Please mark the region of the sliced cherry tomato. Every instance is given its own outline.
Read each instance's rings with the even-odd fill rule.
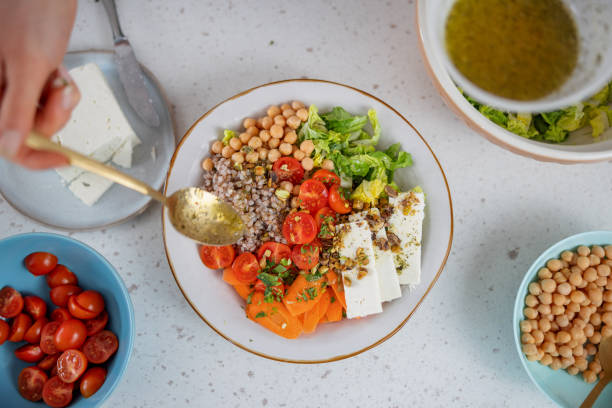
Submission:
[[[199,254],[202,262],[210,269],[222,269],[230,267],[235,257],[235,251],[233,246],[208,246],[202,245],[199,249]]]
[[[290,213],[286,218],[283,224],[282,231],[283,235],[289,244],[301,244],[308,243],[316,237],[317,231],[317,227],[313,217],[309,213],[302,211]]]
[[[280,157],[274,164],[272,169],[276,174],[280,181],[289,181],[294,184],[298,184],[303,178],[304,174],[304,170],[300,162],[296,159],[292,157]]]
[[[19,342],[23,340],[25,334],[32,324],[32,320],[30,316],[22,313],[15,317],[11,325],[10,334],[8,340],[14,342]]]
[[[335,223],[337,219],[337,215],[331,208],[327,207],[323,207],[316,212],[315,219],[319,232],[317,237],[324,239],[329,239],[334,236],[335,228]]]
[[[321,182],[328,188],[335,184],[339,185],[341,180],[339,176],[333,172],[325,169],[318,169],[312,176],[312,178]]]
[[[338,185],[335,185],[331,187],[329,194],[329,204],[332,209],[338,213],[342,214],[346,214],[350,212],[352,208],[350,203],[346,197],[346,194],[342,188]]]
[[[301,208],[308,210],[311,214],[315,214],[319,209],[327,205],[328,199],[328,192],[324,184],[318,180],[310,179],[302,183],[300,187],[298,198]]]
[[[1,345],[8,339],[10,331],[10,327],[8,323],[5,321],[0,319],[0,345]]]
[[[52,321],[58,321],[60,322],[71,319],[73,318],[71,314],[69,313],[67,309],[63,308],[57,308],[52,312],[50,317]]]
[[[298,245],[294,246],[292,253],[292,259],[295,265],[302,270],[309,270],[313,268],[317,265],[319,258],[319,247],[311,243],[307,244]]]
[[[97,291],[87,290],[75,296],[76,304],[86,311],[94,314],[94,316],[82,317],[84,319],[93,318],[99,314],[104,310],[105,304],[104,300],[101,294]],[[68,310],[72,313],[69,305]]]
[[[236,278],[241,282],[247,284],[252,282],[257,278],[258,272],[260,268],[257,259],[251,252],[246,252],[239,255],[234,261],[232,265],[232,270]]]
[[[36,365],[40,368],[46,371],[48,371],[52,369],[52,368],[56,366],[57,360],[61,354],[62,353],[56,353],[51,355],[47,355]]]
[[[88,361],[84,353],[75,349],[70,349],[63,352],[57,361],[57,374],[60,379],[66,383],[73,383],[78,380],[85,371],[87,369]]]
[[[85,309],[80,306],[77,302],[77,295],[72,295],[68,301],[67,308],[70,314],[74,317],[78,319],[86,319],[95,318],[96,314]]]
[[[42,398],[44,402],[51,407],[56,408],[62,408],[68,406],[72,400],[74,384],[72,383],[64,383],[58,376],[54,376],[44,383]]]
[[[81,347],[87,338],[87,329],[85,325],[81,320],[72,319],[60,323],[54,338],[57,349],[60,351],[71,349],[77,349]]]
[[[46,324],[43,328],[41,334],[40,346],[43,351],[47,354],[54,354],[59,351],[55,343],[55,335],[61,323],[57,321],[53,321]]]
[[[41,360],[46,354],[41,350],[40,345],[28,344],[20,347],[15,350],[14,353],[17,358],[23,361],[31,363],[35,363]]]
[[[262,259],[264,255],[272,262],[276,264],[280,263],[283,258],[287,260],[291,259],[291,249],[285,244],[269,241],[261,245],[257,252],[258,259]]]
[[[18,379],[18,389],[21,396],[27,400],[34,402],[40,401],[42,398],[44,384],[47,382],[48,376],[43,370],[38,367],[26,367],[20,372]]]
[[[46,316],[47,306],[44,300],[37,296],[26,296],[22,299],[24,299],[24,309],[32,318],[36,320]]]
[[[59,264],[46,276],[46,280],[49,287],[52,288],[63,285],[78,285],[78,280],[77,276],[64,265]]]
[[[93,367],[88,369],[82,377],[80,383],[80,389],[81,395],[85,398],[89,398],[99,390],[105,381],[107,372],[103,367]]]
[[[9,286],[4,286],[0,291],[0,316],[6,318],[12,318],[20,314],[22,310],[24,305],[24,301],[22,295],[16,290]]]
[[[45,317],[36,320],[25,333],[23,339],[29,343],[34,344],[39,344],[43,327],[48,323],[48,319]]]
[[[101,364],[108,360],[118,349],[118,340],[114,333],[108,330],[104,330],[88,338],[82,349],[88,361],[94,364]]]
[[[70,296],[80,293],[83,290],[79,287],[74,285],[61,285],[51,289],[50,294],[51,301],[57,306],[62,307],[66,307]]]
[[[39,276],[47,274],[53,270],[56,266],[58,261],[56,256],[50,253],[44,252],[36,252],[30,254],[25,258],[24,262],[27,269],[35,276]]]
[[[108,322],[109,317],[108,316],[108,312],[104,311],[96,317],[92,319],[88,319],[84,321],[87,329],[87,336],[92,336],[98,333],[103,330],[106,326]]]

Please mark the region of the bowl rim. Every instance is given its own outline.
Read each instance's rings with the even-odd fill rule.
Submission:
[[[491,142],[511,152],[540,161],[564,164],[593,163],[612,160],[612,149],[600,151],[575,151],[551,148],[548,144],[521,137],[505,129],[490,121],[471,106],[459,92],[456,86],[448,90],[440,77],[454,84],[448,73],[440,61],[437,62],[425,44],[427,36],[425,29],[426,24],[424,12],[427,3],[423,0],[415,0],[415,12],[416,28],[418,35],[418,44],[426,72],[438,92],[448,107],[471,128]]]
[[[117,377],[105,394],[101,395],[99,400],[93,406],[100,406],[108,400],[119,384],[127,369],[133,353],[135,326],[134,310],[131,298],[123,280],[113,265],[101,254],[97,250],[85,243],[72,237],[56,233],[44,232],[31,232],[29,233],[22,233],[8,236],[0,239],[0,243],[26,238],[46,238],[57,239],[76,245],[80,249],[88,252],[92,254],[97,258],[109,269],[116,280],[118,281],[122,296],[126,301],[129,320],[128,324],[129,330],[129,336],[127,340],[127,348],[125,359],[119,364]],[[122,338],[122,343],[126,341]]]
[[[167,194],[168,181],[170,177],[179,151],[196,126],[221,105],[241,97],[261,88],[294,82],[315,83],[322,83],[347,88],[357,92],[382,104],[400,118],[413,129],[432,155],[442,175],[449,201],[450,229],[446,252],[434,277],[424,293],[405,319],[394,329],[378,340],[368,346],[348,354],[331,357],[326,359],[312,360],[303,360],[279,358],[249,348],[232,339],[214,326],[202,315],[187,295],[180,283],[175,272],[166,241],[165,212],[163,208],[161,209],[162,233],[166,257],[172,274],[182,295],[197,315],[214,331],[223,338],[238,347],[257,356],[280,362],[298,364],[314,364],[334,362],[355,356],[373,348],[387,340],[399,331],[414,314],[435,284],[440,276],[445,266],[451,250],[454,231],[453,203],[448,181],[440,162],[431,147],[416,128],[401,114],[391,106],[382,100],[362,90],[352,86],[328,80],[305,78],[295,78],[270,82],[259,85],[238,93],[216,104],[196,120],[186,132],[177,146],[171,159],[164,187],[164,194]]]
[[[606,230],[595,230],[578,233],[568,236],[553,244],[543,251],[541,253],[529,267],[522,280],[517,291],[514,304],[512,321],[513,326],[512,328],[515,346],[517,352],[523,368],[531,380],[542,393],[551,401],[561,407],[566,407],[561,402],[557,400],[540,385],[527,366],[528,361],[523,354],[521,347],[519,323],[522,315],[521,311],[523,307],[525,294],[527,285],[532,282],[537,271],[554,253],[575,247],[577,246],[568,244],[577,239],[585,240],[582,245],[596,245],[596,243],[591,244],[594,238],[602,235],[609,236],[612,243],[612,231]],[[593,388],[596,385],[592,384]]]

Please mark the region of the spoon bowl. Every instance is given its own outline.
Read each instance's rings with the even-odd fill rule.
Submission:
[[[601,342],[599,346],[599,358],[604,374],[585,400],[581,405],[580,408],[591,408],[594,404],[602,391],[612,379],[612,337],[606,337]]]

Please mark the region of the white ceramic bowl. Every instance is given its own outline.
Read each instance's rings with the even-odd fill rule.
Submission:
[[[322,111],[340,105],[351,112],[366,112],[370,107],[377,110],[383,132],[379,146],[383,148],[396,142],[401,142],[403,149],[413,154],[414,166],[396,171],[396,180],[403,190],[419,185],[424,189],[427,199],[426,216],[423,229],[422,282],[410,293],[406,287],[402,298],[384,304],[384,313],[366,318],[323,325],[315,333],[292,340],[281,338],[245,317],[244,303],[222,279],[219,271],[210,270],[203,266],[199,258],[196,244],[176,232],[164,214],[163,219],[163,232],[168,260],[177,284],[196,313],[216,332],[239,347],[261,356],[287,362],[311,363],[334,361],[355,355],[379,344],[397,332],[412,315],[440,275],[451,248],[453,225],[452,202],[445,175],[438,160],[425,140],[408,121],[392,108],[380,100],[362,91],[343,85],[318,80],[290,80],[264,85],[241,93],[216,106],[197,121],[182,139],[172,159],[166,185],[166,193],[171,193],[183,187],[200,184],[202,175],[200,164],[203,158],[208,156],[211,143],[219,137],[225,127],[238,129],[244,117],[263,115],[267,106],[299,99],[308,104],[316,104]]]
[[[539,160],[563,163],[580,163],[604,161],[612,159],[612,138],[608,139],[602,137],[596,141],[589,136],[575,132],[563,144],[553,144],[531,140],[517,135],[495,124],[478,112],[461,94],[447,69],[436,41],[435,30],[439,29],[438,22],[443,9],[453,0],[417,0],[416,5],[417,9],[416,14],[419,37],[419,44],[426,68],[436,87],[449,107],[472,128],[480,133],[494,143],[516,153]],[[587,97],[597,92],[598,88],[589,86]],[[608,45],[608,50],[612,50],[612,40]],[[530,110],[518,110],[526,113]],[[569,106],[571,101],[562,106]],[[612,61],[607,67],[612,67]],[[607,10],[612,10],[608,5]]]

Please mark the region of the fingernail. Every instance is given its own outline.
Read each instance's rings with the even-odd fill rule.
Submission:
[[[53,80],[51,84],[53,88],[62,88],[68,86],[70,83],[70,76],[68,72],[64,66],[63,65],[57,68],[57,75],[55,79]]]
[[[62,92],[62,106],[65,110],[69,110],[73,108],[75,104],[75,96],[74,87],[71,85],[67,85]]]
[[[18,151],[21,144],[21,135],[18,131],[10,130],[4,130],[0,135],[0,155],[11,158],[16,155]]]

